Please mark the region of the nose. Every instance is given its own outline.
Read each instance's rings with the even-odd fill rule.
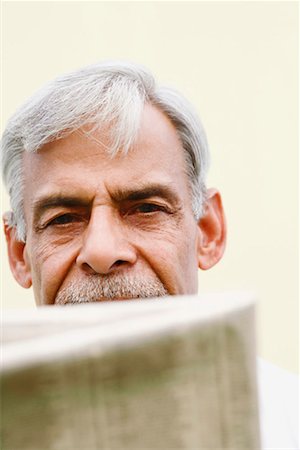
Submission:
[[[133,266],[137,258],[136,250],[130,243],[124,227],[120,222],[121,219],[116,218],[113,213],[109,211],[106,207],[98,208],[103,210],[101,211],[93,212],[89,223],[84,233],[82,246],[76,260],[77,265],[83,270],[89,273],[107,274],[120,268]]]

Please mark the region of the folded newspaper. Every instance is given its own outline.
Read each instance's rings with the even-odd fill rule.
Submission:
[[[59,307],[52,306],[31,310],[4,312],[2,320],[2,450],[26,450],[171,449],[217,449],[256,450],[260,448],[256,381],[254,305],[251,295],[229,293],[194,297],[174,297],[146,300],[137,300]]]

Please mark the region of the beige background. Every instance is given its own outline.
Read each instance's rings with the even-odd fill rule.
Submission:
[[[2,116],[4,124],[16,107],[44,82],[63,72],[101,60],[118,58],[136,61],[148,66],[162,82],[174,85],[194,102],[202,118],[207,132],[212,154],[212,164],[208,185],[218,187],[222,192],[227,215],[229,233],[227,250],[223,261],[213,270],[199,273],[201,291],[211,291],[244,289],[256,292],[259,299],[258,314],[258,350],[265,358],[293,371],[297,370],[298,313],[297,306],[297,147],[298,100],[297,63],[298,4],[294,2],[209,2],[120,2],[3,2]],[[32,291],[25,291],[14,282],[7,267],[5,249],[1,255],[2,267],[2,304],[4,308],[17,306],[33,307]],[[3,209],[8,208],[7,197],[3,194]]]

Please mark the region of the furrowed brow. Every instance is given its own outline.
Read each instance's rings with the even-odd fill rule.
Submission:
[[[152,197],[159,197],[165,199],[175,206],[180,205],[180,200],[176,192],[171,187],[159,184],[151,184],[140,188],[116,189],[112,195],[113,200],[117,203],[128,201],[136,201],[148,199]],[[38,199],[34,202],[32,207],[33,213],[33,221],[36,223],[42,215],[47,211],[57,207],[76,208],[85,208],[91,206],[91,201],[77,196],[56,194],[42,197]]]

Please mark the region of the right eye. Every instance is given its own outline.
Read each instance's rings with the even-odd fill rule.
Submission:
[[[80,221],[80,218],[77,216],[73,214],[66,213],[58,216],[48,222],[47,226],[61,226]]]

